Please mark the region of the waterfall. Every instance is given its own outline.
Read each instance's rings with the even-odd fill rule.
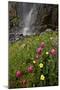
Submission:
[[[25,27],[23,29],[23,35],[30,35],[30,31],[29,33],[30,29],[31,21],[31,17],[33,10],[33,8],[32,8],[26,17],[25,21],[24,19],[25,26],[24,24]]]
[[[31,35],[32,33],[32,25],[35,21],[37,12],[35,11],[37,11],[35,7],[35,4],[30,10],[26,17],[24,19],[24,27],[22,31],[24,32],[22,32],[24,36],[27,35]]]

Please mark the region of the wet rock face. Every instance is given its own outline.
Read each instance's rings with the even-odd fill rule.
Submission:
[[[42,28],[42,25],[44,28],[46,24],[47,26],[47,28],[51,28],[53,29],[57,28],[55,27],[58,26],[58,6],[56,5],[50,5],[46,4],[44,5],[44,4],[38,7],[38,11],[37,18],[35,23],[38,27],[39,24]]]

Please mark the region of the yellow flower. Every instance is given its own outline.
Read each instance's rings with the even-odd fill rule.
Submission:
[[[36,62],[37,61],[33,61],[34,65]]]
[[[41,75],[40,78],[40,80],[45,80],[45,76],[43,75]]]
[[[50,52],[46,52],[46,55],[50,54],[48,53]]]
[[[41,68],[43,68],[43,63],[40,63],[39,66]]]

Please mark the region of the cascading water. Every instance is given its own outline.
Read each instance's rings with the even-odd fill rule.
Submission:
[[[26,17],[25,22],[24,20],[25,26],[23,30],[23,35],[30,35],[30,34],[29,30],[30,31],[31,19],[32,11],[33,13],[33,8],[32,8]]]
[[[25,19],[24,17],[24,27],[22,31],[24,32],[22,32],[24,36],[27,35],[31,35],[32,33],[32,25],[35,21],[37,12],[35,11],[37,11],[35,7],[35,5],[34,5],[29,12],[26,17]]]

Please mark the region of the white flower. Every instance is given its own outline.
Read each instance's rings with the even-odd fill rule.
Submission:
[[[46,55],[50,54],[48,53],[50,52],[46,52]]]
[[[34,65],[36,62],[37,61],[33,61]]]

